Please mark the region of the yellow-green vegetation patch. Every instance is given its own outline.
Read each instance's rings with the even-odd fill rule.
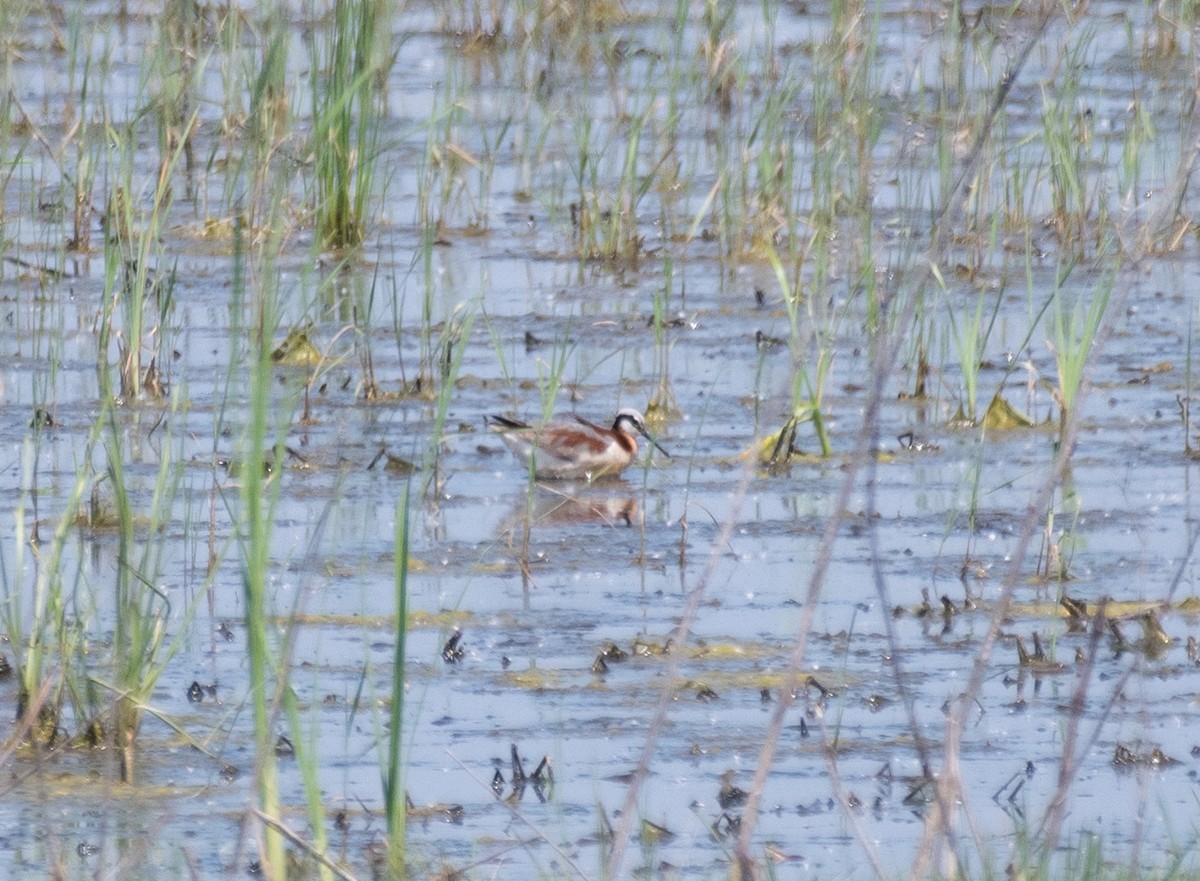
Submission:
[[[546,670],[540,668],[533,667],[520,671],[506,671],[503,675],[503,680],[506,684],[520,689],[536,691],[555,690],[561,690],[567,686],[565,678],[560,671]]]
[[[698,693],[705,686],[717,692],[717,697],[741,691],[761,692],[764,688],[771,692],[777,692],[788,684],[788,677],[778,671],[748,670],[715,670],[704,672],[703,677],[689,677],[681,675],[672,685],[685,696],[690,692]],[[811,686],[814,690],[814,697],[818,691],[840,692],[857,684],[857,679],[840,674],[833,674],[822,671],[818,673],[801,673],[796,681],[797,692],[802,692]]]
[[[991,401],[983,419],[983,427],[989,430],[1008,430],[1032,427],[1034,423],[1026,416],[1015,409],[997,392]]]
[[[779,644],[769,644],[762,642],[720,642],[700,641],[695,644],[687,646],[686,651],[688,657],[696,659],[727,660],[752,660],[778,656],[780,652]]]
[[[80,774],[70,773],[38,777],[39,797],[52,799],[83,800],[93,798],[108,801],[118,800],[124,802],[137,803],[159,799],[174,799],[191,794],[200,795],[206,790],[206,786],[183,787],[176,785],[148,785],[140,782],[135,786],[117,785],[111,777],[89,773]]]
[[[489,563],[478,563],[469,568],[471,572],[478,575],[503,574],[515,568],[515,564],[509,561],[500,560]]]
[[[437,612],[417,611],[409,614],[409,627],[427,627],[448,628],[474,620],[472,614],[461,610],[443,610]]]
[[[1104,603],[1105,617],[1111,620],[1122,620],[1136,618],[1151,612],[1167,611],[1173,606],[1161,600],[1116,601],[1109,600]],[[1013,603],[1010,614],[1013,617],[1052,618],[1079,617],[1073,614],[1060,603],[1047,602]],[[1088,616],[1094,615],[1099,607],[1097,602],[1084,604]],[[1182,604],[1174,607],[1181,611],[1200,612],[1200,608],[1194,604],[1189,608],[1184,608]]]
[[[332,626],[341,627],[357,627],[373,629],[394,626],[395,616],[377,616],[319,613],[295,613],[284,616],[275,616],[271,619],[273,623],[285,625]]]
[[[285,616],[273,616],[272,621],[277,624],[352,627],[372,629],[393,628],[396,620],[394,615],[366,615],[311,613],[298,613]],[[469,612],[450,610],[452,611],[431,612],[419,611],[410,613],[408,617],[408,629],[421,628],[443,628],[470,621],[472,617]]]
[[[420,574],[429,572],[432,568],[429,564],[420,558],[411,554],[406,558],[407,566],[407,572],[411,574],[414,573]]]
[[[318,348],[312,343],[307,328],[293,328],[282,343],[271,354],[272,361],[279,365],[291,367],[311,367],[316,365],[322,360],[322,356]]]
[[[1200,613],[1200,598],[1194,597],[1189,597],[1174,606],[1174,610],[1182,613],[1195,615]]]
[[[434,803],[427,805],[416,805],[410,804],[406,809],[406,817],[409,822],[416,820],[424,820],[432,818],[444,820],[448,822],[461,822],[464,812],[463,805],[442,803]]]

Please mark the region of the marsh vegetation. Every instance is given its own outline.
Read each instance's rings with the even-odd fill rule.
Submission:
[[[1195,875],[1197,626],[1194,385],[1199,48],[1192,0],[1094,3],[499,2],[35,3],[0,3],[0,318],[5,498],[0,530],[1,865],[7,878],[435,877],[1049,878]],[[601,423],[623,406],[639,409],[673,458],[643,457],[618,480],[540,481],[483,428],[492,412],[534,421],[574,412]]]

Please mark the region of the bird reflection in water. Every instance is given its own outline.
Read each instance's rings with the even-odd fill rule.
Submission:
[[[593,525],[620,527],[630,527],[640,522],[641,514],[637,498],[632,495],[577,495],[540,488],[534,498],[532,508],[523,500],[515,505],[505,522],[506,531],[523,526],[526,522],[533,527],[559,527]]]

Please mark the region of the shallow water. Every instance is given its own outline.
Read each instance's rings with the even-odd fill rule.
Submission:
[[[304,326],[328,360],[300,418],[302,370],[280,368],[274,391],[287,432],[268,579],[278,624],[295,620],[290,659],[303,730],[277,729],[315,749],[325,809],[346,819],[330,832],[335,858],[367,878],[384,831],[380,779],[394,634],[393,554],[397,503],[413,488],[404,782],[414,803],[462,806],[409,822],[410,862],[419,876],[446,867],[480,877],[601,876],[603,825],[616,822],[663,689],[673,694],[637,813],[672,833],[632,848],[622,872],[709,878],[726,874],[737,811],[717,805],[723,772],[747,789],[803,618],[805,597],[847,469],[858,469],[812,620],[802,669],[822,685],[799,693],[768,780],[753,843],[782,854],[775,877],[870,878],[864,848],[895,876],[914,864],[927,811],[914,735],[928,739],[938,766],[948,707],[960,696],[1004,587],[1030,500],[1047,479],[1055,456],[1053,323],[1037,312],[1052,290],[1062,250],[1049,225],[995,244],[972,281],[952,278],[919,314],[933,372],[928,397],[914,401],[916,331],[907,331],[867,457],[854,457],[878,347],[847,223],[825,278],[814,275],[795,350],[758,346],[755,332],[788,338],[790,316],[766,260],[721,261],[714,240],[669,236],[686,231],[722,170],[713,128],[751,132],[778,62],[800,84],[821,76],[814,50],[834,28],[825,8],[783,4],[767,29],[757,4],[742,5],[730,28],[750,74],[731,116],[685,92],[678,151],[693,164],[676,194],[652,193],[638,208],[645,251],[637,261],[580,260],[568,215],[579,121],[592,116],[600,186],[615,189],[630,113],[648,112],[648,132],[665,130],[659,85],[672,24],[654,8],[629,8],[597,41],[625,41],[620,65],[583,54],[554,58],[554,91],[542,101],[530,85],[550,50],[515,38],[486,50],[465,48],[459,9],[406,9],[392,24],[401,52],[388,80],[387,196],[363,253],[339,274],[298,211],[278,259],[281,331]],[[1072,579],[1040,579],[1035,539],[965,734],[961,764],[969,816],[986,847],[962,846],[965,861],[1003,867],[1054,795],[1070,719],[1085,733],[1062,843],[1103,842],[1105,858],[1161,867],[1195,837],[1194,665],[1184,650],[1196,613],[1167,607],[1158,615],[1173,643],[1157,654],[1070,632],[1055,608],[1061,590],[1088,603],[1181,601],[1195,595],[1193,472],[1177,402],[1188,393],[1196,243],[1192,237],[1120,268],[1070,468],[1051,505]],[[121,785],[111,749],[17,750],[0,810],[0,860],[7,877],[84,876],[241,875],[257,851],[239,832],[254,791],[235,472],[246,415],[245,304],[231,306],[232,241],[203,224],[230,217],[221,162],[196,175],[199,198],[175,196],[156,269],[177,273],[160,366],[176,405],[129,401],[118,412],[133,510],[148,512],[161,462],[181,465],[171,519],[157,541],[173,646],[141,733],[136,786]],[[0,324],[6,486],[16,515],[2,519],[7,604],[27,625],[36,573],[30,530],[47,544],[73,488],[97,413],[97,323],[104,304],[105,263],[97,220],[90,253],[64,252],[64,219],[49,209],[73,153],[46,153],[24,124],[9,131],[5,234],[4,319]],[[1135,51],[1151,33],[1151,9],[1094,3],[1079,23],[1056,22],[1032,54],[1002,123],[1007,162],[1038,177],[1026,196],[1031,217],[1050,212],[1041,86],[1060,81],[1061,47],[1090,34],[1080,112],[1095,120],[1097,190],[1134,223],[1170,179],[1184,135],[1178,111],[1191,62],[1144,64]],[[884,3],[879,31],[880,135],[873,148],[871,233],[880,288],[902,294],[931,222],[943,18],[936,9]],[[653,427],[673,458],[644,457],[618,481],[529,485],[526,471],[482,425],[492,411],[539,417],[544,379],[562,364],[553,410],[605,421],[620,406],[645,407],[660,386],[664,351],[675,414]],[[463,167],[436,246],[423,252],[417,205],[428,120],[445,113],[447,92],[462,105],[452,140],[475,158],[511,122],[495,152],[484,233],[472,164]],[[796,365],[812,366],[822,330],[834,355],[822,405],[835,452],[768,471],[743,455],[790,415]],[[114,632],[115,529],[76,527],[66,543],[67,612],[103,659]],[[436,485],[371,466],[381,449],[420,464],[434,445],[435,403],[403,391],[418,373],[425,309],[435,338],[454,322],[471,318],[441,437]],[[9,80],[51,144],[66,136],[67,56],[55,50],[58,20],[30,11]],[[951,424],[963,396],[953,329],[981,299],[990,317],[977,410],[998,390],[1038,427],[988,433]],[[125,123],[138,105],[139,46],[155,40],[150,9],[125,18],[94,8],[95,53],[111,52],[102,90],[113,123]],[[1157,134],[1135,198],[1120,199],[1115,169],[1134,93],[1151,107]],[[662,653],[591,668],[604,646],[667,641],[698,584],[706,588],[671,681]],[[374,287],[377,300],[366,334],[383,400],[365,403],[347,303]],[[235,153],[221,135],[222,83],[214,65],[201,88],[199,155]],[[815,114],[807,86],[795,95],[787,127],[800,167],[820,158],[806,126]],[[549,755],[555,782],[509,800],[513,743],[529,769]],[[295,759],[281,759],[286,822],[306,835],[303,784]],[[1035,675],[1017,665],[1016,637],[1039,634],[1064,669]],[[1066,279],[1066,294],[1085,299],[1105,283],[1112,261],[1088,259]],[[998,69],[1032,24],[1021,18],[994,24]],[[997,78],[971,64],[961,105],[986,105]],[[1077,648],[1096,657],[1085,702],[1072,714]],[[1175,765],[1115,765],[1121,745],[1144,756],[1157,746]],[[134,174],[152,182],[160,158],[149,129]],[[445,664],[440,652],[454,625],[463,629],[461,662]],[[0,718],[14,719],[18,683],[0,679]],[[307,74],[304,26],[295,25],[290,67]],[[669,290],[662,344],[651,320],[661,291]],[[806,213],[816,199],[801,173],[794,205]],[[684,40],[699,46],[705,22],[694,14]],[[659,149],[648,136],[639,161],[647,174]],[[51,428],[29,428],[35,406],[52,414]],[[197,704],[187,697],[191,683],[216,686]],[[810,425],[800,426],[800,446],[818,450]],[[273,270],[255,267],[255,291]],[[941,596],[961,611],[944,619]],[[1132,644],[1141,625],[1120,624]]]

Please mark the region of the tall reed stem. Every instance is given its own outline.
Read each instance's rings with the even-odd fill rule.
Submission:
[[[259,331],[254,334],[249,353],[251,362],[249,416],[241,474],[243,519],[242,532],[244,615],[248,644],[248,671],[250,682],[250,700],[253,712],[259,808],[267,817],[280,818],[278,771],[272,735],[272,704],[270,690],[275,666],[268,631],[270,620],[267,608],[267,575],[274,506],[272,500],[277,481],[270,486],[264,476],[267,458],[272,368],[270,337],[267,329],[274,326],[273,298],[266,296],[262,300]],[[286,877],[283,836],[272,824],[260,826],[263,839],[262,864],[264,873],[270,881],[280,881]],[[235,263],[241,264],[243,253],[239,224],[235,230]],[[235,271],[235,278],[241,278],[241,271]]]
[[[396,624],[392,674],[392,691],[388,750],[383,783],[388,832],[388,857],[389,877],[398,880],[407,877],[405,867],[407,804],[401,778],[402,770],[401,750],[403,729],[406,670],[407,604],[407,582],[409,539],[409,511],[411,484],[407,484],[403,498],[397,506],[396,513],[394,571]]]

